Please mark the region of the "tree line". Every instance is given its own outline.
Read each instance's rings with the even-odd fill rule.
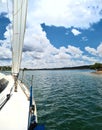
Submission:
[[[90,65],[90,69],[101,70],[102,70],[102,63],[96,63],[92,65]]]
[[[85,66],[81,66],[77,67],[79,66],[75,67],[71,67],[59,68],[51,68],[53,69],[57,69],[55,70],[60,69],[86,69],[84,68],[97,70],[102,70],[102,63],[94,63],[96,64]],[[0,66],[0,71],[10,71],[11,70],[11,66]],[[26,68],[25,68],[22,70],[30,70]],[[34,68],[33,70],[35,70]],[[45,69],[46,71],[46,68]],[[32,69],[31,68],[31,70],[32,70]],[[38,69],[37,68],[37,70],[38,70]]]
[[[0,71],[10,71],[11,70],[11,66],[0,66]]]

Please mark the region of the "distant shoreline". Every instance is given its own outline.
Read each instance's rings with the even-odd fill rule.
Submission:
[[[36,68],[38,69],[32,68],[34,69],[30,68],[22,68],[24,69],[21,68],[20,70],[29,70],[27,71],[32,70],[77,70],[90,69],[90,66],[92,65],[85,65],[81,66],[69,67],[55,68]],[[0,66],[0,70],[3,71],[7,71],[11,70],[11,66]]]
[[[86,65],[84,66],[79,66],[73,67],[69,67],[57,68],[47,68],[35,69],[31,69],[25,68],[20,70],[76,70],[80,69],[78,70],[86,69],[90,69],[90,65]]]
[[[69,67],[55,68],[36,68],[38,69],[25,68],[21,69],[23,68],[19,69],[22,71],[26,70],[24,71],[29,71],[29,70],[33,71],[42,70],[86,70],[84,69],[93,70],[97,70],[94,68],[92,68],[92,65],[84,65],[82,66]],[[0,71],[11,71],[11,66],[0,66]],[[102,74],[102,70],[99,70],[99,69],[95,72],[91,72],[97,74]]]

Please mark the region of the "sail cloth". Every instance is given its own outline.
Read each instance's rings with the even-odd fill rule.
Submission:
[[[22,50],[24,41],[24,37],[26,25],[27,8],[27,6],[28,0],[13,0],[13,32],[12,47],[12,74],[17,75],[19,72],[21,62],[22,54]]]

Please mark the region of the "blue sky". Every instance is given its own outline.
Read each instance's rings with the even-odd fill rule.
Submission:
[[[28,4],[27,25],[24,44],[23,50],[22,63],[22,67],[33,68],[42,68],[65,67],[69,67],[76,66],[93,64],[96,62],[101,62],[102,64],[102,0],[50,0],[52,1],[46,0],[31,0],[27,2],[29,3]],[[11,6],[11,2],[9,0],[9,13],[8,15],[6,0],[2,0],[0,3],[0,59],[0,64],[3,65],[11,65],[12,63],[12,57],[10,37],[10,33],[12,30],[11,26],[12,20],[11,14],[12,10]]]
[[[96,48],[102,40],[102,20],[97,23],[92,25],[88,30],[86,29],[87,30],[81,29],[75,29],[81,32],[79,33],[81,34],[76,35],[76,36],[72,33],[72,29],[74,29],[74,27],[68,28],[60,27],[52,26],[48,26],[43,23],[44,24],[41,24],[42,27],[45,32],[46,32],[47,36],[47,37],[50,41],[55,47],[60,48],[62,46],[68,47],[67,46],[69,45],[67,44],[72,45],[77,47],[81,47],[79,48],[84,49],[85,46],[88,45],[94,48]]]
[[[6,27],[10,22],[10,20],[9,19],[5,17],[5,13],[1,13],[0,16],[0,40],[4,40],[5,39],[4,34],[6,31]]]

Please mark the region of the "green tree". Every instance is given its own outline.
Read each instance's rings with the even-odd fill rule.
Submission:
[[[94,69],[98,70],[98,69],[102,68],[102,64],[100,63],[95,63],[95,64],[90,66],[90,69]]]

